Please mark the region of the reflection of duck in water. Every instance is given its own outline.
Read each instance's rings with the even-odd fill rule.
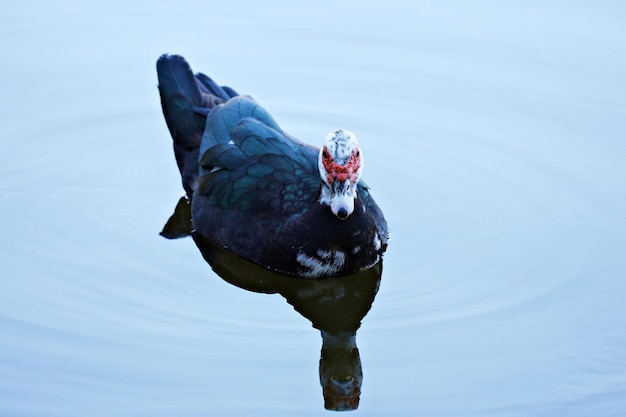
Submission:
[[[239,286],[260,292],[279,292],[322,332],[324,339],[320,369],[336,362],[346,363],[338,352],[350,345],[350,361],[358,358],[354,337],[358,324],[371,305],[380,278],[381,258],[387,243],[387,223],[361,178],[363,159],[356,137],[348,131],[338,130],[328,135],[321,150],[305,144],[283,132],[269,114],[250,98],[240,96],[231,89],[219,86],[202,73],[194,75],[183,57],[164,55],[156,62],[163,112],[174,141],[174,150],[188,200],[181,200],[176,212],[162,233],[165,237],[174,238],[192,234],[205,257],[222,277]],[[359,372],[342,381],[330,379],[330,385],[340,391],[359,384]],[[248,269],[229,275],[226,271],[244,263],[257,270]],[[375,286],[364,285],[368,274],[374,278]],[[228,263],[217,261],[227,255],[234,256]],[[320,313],[319,306],[325,304],[328,311]],[[326,404],[334,409],[350,406]],[[350,286],[351,280],[358,281],[358,286]]]
[[[215,243],[194,234],[194,238],[204,257],[221,277],[232,284],[251,291],[266,293],[280,293],[301,314],[312,322],[313,326],[321,331],[323,341],[320,362],[320,381],[322,385],[326,409],[343,410],[356,409],[358,406],[363,375],[356,340],[356,334],[362,319],[369,311],[379,286],[382,272],[382,261],[370,268],[348,276],[311,280],[297,279],[283,274],[279,274],[254,264]]]

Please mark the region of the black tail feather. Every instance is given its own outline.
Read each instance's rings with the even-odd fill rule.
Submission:
[[[226,101],[230,98],[238,95],[235,91],[227,87],[221,87],[207,76],[200,73],[194,75],[188,63],[181,56],[164,54],[157,61],[157,69],[162,108],[164,116],[174,142],[174,150],[176,159],[182,178],[183,186],[189,198],[193,198],[193,190],[198,174],[199,149],[207,115],[213,107]]]
[[[202,73],[197,73],[196,78],[199,83],[200,90],[207,94],[215,96],[224,101],[227,101],[228,99],[238,95],[236,92],[228,87],[220,86],[214,82],[211,78]]]
[[[176,159],[182,178],[183,186],[188,196],[192,199],[193,191],[193,185],[196,179],[198,170],[198,152],[206,118],[194,111],[194,107],[202,107],[203,101],[194,76],[187,62],[180,56],[162,55],[157,62],[157,69],[162,108],[164,116],[174,142],[174,150]]]

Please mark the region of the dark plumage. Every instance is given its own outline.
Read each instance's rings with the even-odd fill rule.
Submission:
[[[202,73],[194,75],[186,61],[180,56],[162,55],[157,63],[161,101],[165,118],[174,142],[174,151],[186,193],[190,201],[194,240],[198,242],[207,239],[229,249],[243,258],[277,272],[305,277],[337,276],[346,275],[370,267],[379,261],[386,247],[387,225],[382,213],[372,198],[366,185],[359,180],[353,212],[343,220],[334,215],[329,206],[320,202],[320,189],[324,186],[318,166],[319,149],[301,142],[285,133],[267,112],[250,97],[240,96],[232,89],[219,86]],[[164,229],[165,237],[178,237],[185,234],[179,230],[168,234]]]

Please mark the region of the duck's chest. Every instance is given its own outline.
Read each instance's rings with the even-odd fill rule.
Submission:
[[[384,240],[372,219],[361,204],[356,204],[354,213],[344,220],[340,220],[330,212],[329,207],[321,206],[306,213],[300,218],[296,219],[288,224],[277,233],[276,246],[286,248],[279,253],[274,251],[273,262],[281,265],[286,270],[304,277],[318,277],[347,275],[367,268],[375,264],[379,261],[384,250],[383,244]]]

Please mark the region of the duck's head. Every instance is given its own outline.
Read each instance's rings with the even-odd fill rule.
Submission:
[[[329,205],[333,214],[343,221],[354,211],[354,202],[357,196],[357,184],[361,175],[363,164],[363,158],[359,148],[358,139],[353,133],[346,130],[337,130],[330,133],[326,138],[323,146],[319,153],[318,164],[322,185],[320,203]]]

